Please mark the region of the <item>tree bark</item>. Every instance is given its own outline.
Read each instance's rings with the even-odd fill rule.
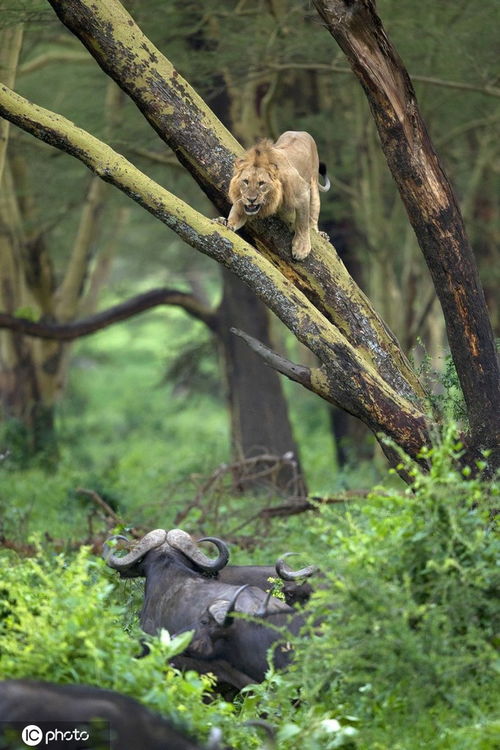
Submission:
[[[435,151],[420,113],[411,81],[397,52],[390,41],[376,12],[374,0],[314,0],[314,4],[330,32],[344,52],[368,99],[385,155],[430,271],[444,314],[449,344],[467,405],[472,443],[477,451],[487,449],[495,453],[494,464],[498,464],[500,453],[500,374],[493,335],[473,253],[468,240],[457,201]]]
[[[376,369],[308,299],[296,285],[291,283],[266,257],[233,232],[204,217],[143,174],[129,162],[97,139],[58,115],[32,104],[0,84],[0,113],[30,133],[78,158],[103,179],[113,184],[172,229],[189,244],[219,262],[253,288],[259,297],[322,362],[322,366],[311,370],[311,388],[320,396],[359,417],[376,433],[383,433],[393,439],[412,456],[416,456],[422,445],[429,441],[428,420],[417,406],[388,385]]]
[[[94,2],[90,0],[48,0],[61,20],[82,42],[107,74],[112,77],[131,98],[158,134],[172,149],[182,164],[187,168],[216,207],[226,216],[229,210],[227,194],[234,158],[242,153],[242,148],[173,66],[145,36],[117,0]],[[306,262],[292,264],[290,251],[292,235],[288,227],[277,218],[252,222],[241,234],[255,243],[257,248],[296,286],[301,289],[323,315],[336,326],[343,335],[399,394],[417,400],[425,396],[423,389],[393,335],[371,306],[369,301],[353,281],[330,244],[316,235],[312,236],[313,252]]]
[[[279,469],[271,484],[291,494],[302,497],[306,494],[305,481],[301,478],[296,482],[300,472],[297,446],[293,437],[281,383],[275,370],[267,366],[238,338],[231,331],[231,327],[242,328],[270,348],[268,310],[247,285],[223,269],[224,294],[216,313],[218,337],[222,345],[231,418],[233,451],[235,458],[251,458],[264,453],[280,457],[287,454],[296,461],[295,472],[289,462]],[[243,487],[252,486],[252,482],[243,480]],[[252,475],[259,469],[252,466]]]

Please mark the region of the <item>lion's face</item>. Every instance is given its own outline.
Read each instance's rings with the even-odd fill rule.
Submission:
[[[260,213],[262,217],[267,216],[275,212],[281,200],[281,184],[276,175],[276,169],[250,165],[246,165],[237,170],[230,183],[229,194],[232,203],[241,202],[244,212],[251,217]]]

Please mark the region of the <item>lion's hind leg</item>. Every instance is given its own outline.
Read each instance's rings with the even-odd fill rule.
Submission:
[[[312,177],[310,185],[310,199],[309,220],[309,224],[311,228],[318,232],[319,232],[318,223],[320,208],[320,199],[318,185],[316,177]]]
[[[322,237],[328,240],[330,239],[327,233],[319,230],[318,223],[320,208],[320,198],[317,180],[316,178],[312,178],[311,182],[310,203],[310,227],[316,231]]]
[[[310,220],[310,196],[305,194],[300,202],[296,207],[295,218],[295,233],[292,242],[292,257],[296,260],[303,260],[310,254],[311,248],[310,229],[311,225]]]

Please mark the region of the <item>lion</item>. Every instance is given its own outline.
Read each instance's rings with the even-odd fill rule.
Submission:
[[[286,131],[274,143],[269,139],[262,140],[246,152],[244,156],[236,160],[233,175],[229,187],[229,198],[232,204],[227,220],[222,220],[228,228],[236,231],[243,227],[249,217],[257,216],[264,218],[275,214],[282,209],[290,213],[295,212],[295,229],[292,245],[292,257],[296,260],[304,260],[311,251],[310,228],[318,232],[318,221],[320,206],[319,191],[328,191],[330,185],[324,165],[320,166],[316,144],[311,135],[306,132]],[[319,184],[318,177],[320,172],[325,179],[325,185]]]

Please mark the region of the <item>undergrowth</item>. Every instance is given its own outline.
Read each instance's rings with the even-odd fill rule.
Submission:
[[[223,727],[225,742],[236,748],[258,747],[257,730],[242,726],[245,720],[265,717],[276,729],[279,750],[328,750],[339,747],[360,750],[494,750],[500,738],[498,699],[500,693],[499,546],[494,511],[499,501],[498,483],[471,476],[460,464],[461,447],[450,427],[439,443],[420,457],[427,470],[412,462],[405,466],[415,479],[411,488],[399,490],[387,485],[376,487],[365,501],[344,506],[319,504],[316,512],[290,522],[283,531],[267,538],[264,553],[272,559],[285,548],[299,550],[311,561],[320,564],[323,573],[311,602],[308,632],[295,641],[296,659],[287,673],[269,672],[264,684],[244,689],[232,705],[213,695],[210,705],[202,700],[210,689],[210,679],[193,674],[181,675],[168,666],[168,659],[183,644],[154,641],[151,656],[137,661],[139,635],[136,620],[130,617],[131,590],[116,584],[113,573],[84,549],[76,554],[55,555],[41,548],[37,557],[27,560],[5,550],[0,557],[0,675],[96,684],[130,694],[156,710],[188,725],[202,739],[214,724]]]

